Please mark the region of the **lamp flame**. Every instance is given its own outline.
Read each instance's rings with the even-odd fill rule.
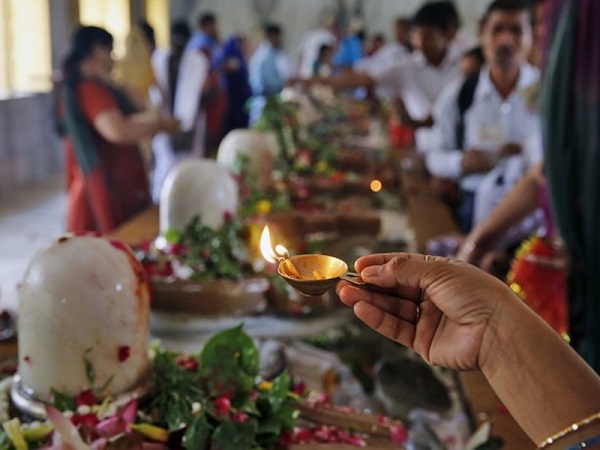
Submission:
[[[281,245],[277,245],[274,251],[271,245],[271,238],[269,228],[267,224],[263,230],[260,241],[260,249],[263,256],[266,260],[272,263],[278,263],[283,259],[289,257],[289,253],[285,247]]]
[[[373,190],[371,191],[376,193],[382,190],[382,185],[381,181],[377,179],[373,179],[370,184],[370,189]]]

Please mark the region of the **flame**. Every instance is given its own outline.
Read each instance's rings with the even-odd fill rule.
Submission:
[[[266,260],[272,263],[277,263],[283,258],[289,257],[289,253],[285,247],[281,245],[277,245],[274,251],[271,245],[271,238],[269,229],[267,224],[263,230],[260,241],[260,249],[263,256]]]

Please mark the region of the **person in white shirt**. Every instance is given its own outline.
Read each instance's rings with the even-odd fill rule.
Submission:
[[[297,75],[302,78],[307,78],[313,75],[314,64],[318,57],[319,51],[324,44],[335,49],[337,41],[335,34],[331,30],[335,19],[331,16],[326,16],[323,20],[321,26],[310,30],[304,35],[299,44],[299,56],[298,71]]]
[[[399,17],[394,22],[394,39],[370,55],[363,58],[355,63],[353,67],[354,71],[368,71],[370,67],[377,67],[392,61],[397,61],[410,55],[412,48],[410,44],[410,40],[411,20],[405,17]],[[389,99],[394,97],[394,90],[383,87],[376,87],[376,93],[377,97],[383,99]]]
[[[210,67],[210,62],[204,53],[186,49],[186,44],[190,38],[191,31],[185,21],[177,21],[171,27],[171,49],[156,49],[151,60],[157,84],[151,92],[152,102],[162,110],[170,113],[181,121],[182,132],[173,136],[163,133],[156,134],[151,142],[154,160],[152,179],[152,199],[157,204],[164,181],[170,170],[179,162],[187,158],[199,158],[204,156],[205,150],[206,117],[200,107],[201,95]]]
[[[436,176],[458,180],[461,190],[461,204],[457,213],[461,229],[466,232],[488,214],[528,168],[542,159],[541,133],[539,117],[520,92],[539,80],[539,71],[525,62],[532,40],[531,17],[526,3],[516,0],[495,0],[488,8],[484,18],[481,39],[487,65],[471,79],[470,105],[458,105],[464,98],[468,81],[457,83],[446,91],[434,108],[434,125],[429,147],[426,153],[426,162],[429,172]]]
[[[311,79],[308,83],[323,83],[337,88],[364,87],[375,89],[383,89],[402,99],[409,114],[415,122],[428,126],[434,103],[443,88],[461,77],[459,62],[461,55],[454,52],[451,47],[450,18],[445,14],[446,8],[439,7],[442,2],[431,2],[424,5],[418,10],[413,19],[413,35],[417,44],[416,51],[405,58],[385,60],[375,65],[369,65],[361,71],[340,74],[326,79]],[[418,147],[425,148],[427,140],[426,128],[417,129],[416,139]]]

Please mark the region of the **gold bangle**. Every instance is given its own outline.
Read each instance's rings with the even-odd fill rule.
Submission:
[[[579,421],[572,424],[564,429],[553,435],[549,437],[539,444],[538,449],[543,449],[549,446],[557,441],[574,432],[599,420],[600,420],[600,412],[597,412]]]

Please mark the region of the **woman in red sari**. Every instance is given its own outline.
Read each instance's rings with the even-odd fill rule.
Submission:
[[[113,40],[112,35],[102,28],[87,26],[78,28],[74,36],[71,51],[64,64],[66,79],[64,90],[64,101],[67,133],[66,146],[66,158],[68,201],[67,230],[75,232],[88,231],[109,232],[150,204],[149,185],[145,165],[137,146],[138,141],[159,131],[177,132],[179,123],[172,118],[140,114],[129,97],[110,79],[114,61],[111,56]]]

